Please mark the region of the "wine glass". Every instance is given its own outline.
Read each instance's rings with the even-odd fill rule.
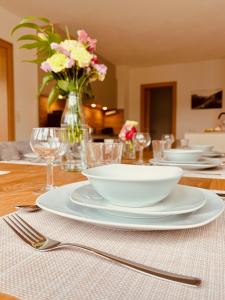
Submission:
[[[137,164],[144,164],[143,157],[143,152],[144,148],[148,147],[149,146],[151,142],[151,138],[149,133],[145,132],[137,132],[135,138],[135,142],[137,149],[139,152],[139,158],[137,162]]]
[[[165,146],[164,144],[165,149],[171,149],[172,145],[174,142],[175,141],[174,136],[173,134],[163,134],[162,136],[162,140],[166,141],[165,142]]]
[[[53,161],[63,155],[66,151],[69,145],[68,140],[68,130],[65,128],[33,128],[30,140],[30,144],[33,151],[38,154],[43,159],[47,162],[47,178],[46,187],[42,188],[40,192],[48,191],[54,188],[53,181]]]

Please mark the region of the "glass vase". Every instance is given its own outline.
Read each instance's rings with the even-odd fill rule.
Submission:
[[[129,140],[128,140],[124,142],[123,153],[123,159],[128,160],[132,160],[136,159],[136,152],[135,143],[133,139]]]
[[[82,106],[81,95],[74,92],[70,92],[67,98],[65,108],[62,115],[61,122],[61,126],[68,129],[69,138],[69,142],[68,149],[64,156],[62,157],[61,164],[62,169],[66,171],[80,171],[86,168],[86,146],[88,139],[88,128],[85,123],[85,119],[83,110]]]

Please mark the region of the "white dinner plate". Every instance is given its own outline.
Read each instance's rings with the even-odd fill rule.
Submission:
[[[213,159],[215,160],[208,160],[207,164],[206,162],[202,163],[203,162],[187,163],[175,162],[162,160],[158,161],[151,159],[150,162],[152,165],[165,166],[175,166],[180,167],[184,169],[196,170],[200,170],[214,168],[220,166],[222,163],[222,161],[218,159],[219,160]]]
[[[30,153],[25,153],[23,156],[26,158],[31,159],[35,159],[39,158],[39,155],[36,153],[32,152]]]
[[[96,209],[108,211],[115,214],[120,216],[133,217],[139,217],[164,216],[182,214],[197,210],[203,206],[206,202],[205,193],[200,189],[182,185],[177,185],[170,195],[163,200],[155,204],[156,205],[135,208],[131,207],[124,207],[112,204],[108,201],[103,198],[92,186],[88,181],[84,181],[82,185],[77,185],[71,193],[70,196],[71,201],[77,205],[84,207],[94,208]]]
[[[219,216],[224,210],[224,205],[223,200],[214,193],[210,191],[204,190],[206,197],[206,203],[203,207],[196,211],[191,213],[180,215],[160,217],[158,218],[129,218],[121,217],[106,213],[105,211],[92,208],[87,208],[79,206],[71,202],[69,198],[70,193],[78,186],[83,184],[81,183],[75,183],[66,185],[50,191],[38,197],[36,202],[38,206],[45,210],[58,215],[79,221],[100,226],[126,230],[143,230],[147,231],[152,230],[173,230],[193,228],[205,225],[211,222]]]
[[[204,158],[205,157],[214,158],[220,158],[224,157],[224,153],[217,151],[213,151],[211,152],[207,152],[203,153]]]

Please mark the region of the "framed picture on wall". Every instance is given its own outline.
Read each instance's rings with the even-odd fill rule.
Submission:
[[[212,90],[213,89],[209,90],[197,90],[192,92],[191,97],[191,108],[194,109],[205,109],[222,108],[222,101],[223,93],[222,89],[218,89]]]

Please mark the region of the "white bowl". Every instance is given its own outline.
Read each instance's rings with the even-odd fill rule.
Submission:
[[[214,146],[212,145],[204,144],[206,145],[191,145],[190,147],[191,149],[195,149],[202,150],[204,152],[211,152],[213,150]]]
[[[166,160],[180,162],[194,162],[199,160],[203,153],[203,151],[202,150],[184,149],[167,149],[169,150],[164,150],[164,159]]]
[[[126,164],[113,164],[111,165],[105,165],[84,170],[82,174],[86,176],[96,191],[105,199],[116,205],[130,207],[139,207],[148,206],[158,202],[168,196],[179,180],[183,173],[182,169],[175,167],[130,165]]]

